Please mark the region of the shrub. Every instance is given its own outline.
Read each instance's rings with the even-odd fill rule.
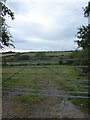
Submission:
[[[21,56],[16,56],[16,60],[29,60],[30,58],[30,56],[26,55],[19,55]]]

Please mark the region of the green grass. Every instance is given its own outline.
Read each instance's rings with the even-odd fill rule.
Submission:
[[[14,74],[16,75],[11,78],[19,78],[17,79],[25,78],[34,79],[32,80],[18,80],[16,81],[11,79],[6,82],[10,82],[15,83],[22,84],[20,83],[27,84],[33,84],[35,85],[31,87],[29,86],[6,85],[3,85],[3,87],[10,88],[25,88],[30,90],[34,90],[33,94],[37,88],[36,83],[40,84],[44,84],[46,85],[50,84],[49,81],[51,81],[59,86],[58,90],[59,89],[61,89],[61,88],[67,92],[68,94],[68,91],[81,92],[87,92],[87,89],[82,89],[77,86],[87,86],[87,83],[81,82],[79,81],[82,80],[86,80],[88,79],[87,76],[80,76],[80,73],[78,69],[74,68],[65,67],[53,68],[48,68],[43,65],[47,63],[48,63],[49,66],[55,66],[53,65],[62,66],[58,64],[58,61],[53,61],[55,60],[50,61],[48,60],[34,61],[30,60],[32,61],[22,62],[22,61],[10,63],[9,64],[17,65],[16,67],[12,66],[8,66],[8,67],[3,66],[2,72],[5,73],[10,72],[10,74],[3,74],[2,76],[3,80],[4,78],[8,78],[13,75],[13,72],[15,72],[15,73],[21,69],[18,65],[26,63],[29,65],[24,67],[26,68],[22,71],[20,72],[23,72],[23,74]],[[29,95],[27,94],[22,94],[24,95],[19,95],[19,96],[23,102],[38,102],[42,100],[44,98],[42,97]],[[88,100],[86,99],[70,99],[73,103],[79,105],[82,109],[87,108],[87,104]],[[52,55],[58,56],[63,55],[67,56],[72,53],[70,52],[46,52],[46,55],[49,56],[54,56]],[[25,55],[27,54],[31,56],[31,57],[35,56],[36,53],[34,52],[32,53],[25,53]],[[24,71],[25,72],[30,72],[30,74],[24,74]],[[44,88],[40,88],[42,87],[38,86],[38,89],[46,89]],[[39,66],[37,67],[35,67],[35,64]],[[71,94],[74,95],[78,95],[76,94]],[[47,90],[47,87],[46,88]]]
[[[46,56],[63,56],[61,55],[67,56],[71,54],[73,52],[71,51],[51,51],[45,52],[43,50],[43,53],[45,53]],[[25,52],[27,53],[22,53],[22,54],[30,56],[31,58],[35,56],[37,53],[38,52]],[[41,52],[42,52],[42,51],[41,50]]]
[[[12,78],[13,79],[8,80],[6,81],[8,82],[22,84],[34,84],[34,86],[29,86],[31,87],[26,86],[16,85],[5,85],[7,84],[3,85],[3,88],[23,88],[31,90],[32,90],[36,91],[35,90],[36,85],[35,87],[36,81],[34,80],[19,80],[20,77],[20,79],[23,78],[21,79],[26,78],[33,78],[31,77],[35,78],[35,75],[31,74],[15,74]],[[5,73],[10,72],[10,74],[3,74],[2,78],[3,78],[2,81],[5,81],[3,79],[6,78],[8,78],[13,75],[13,72],[16,72],[20,70],[22,68],[17,67],[19,68],[9,67],[3,67],[3,72]],[[36,102],[37,101],[41,98],[39,97],[37,97],[30,95],[24,94],[26,95],[19,95],[22,101],[28,101],[29,100],[34,101],[34,98]],[[31,72],[35,72],[35,68],[33,69],[29,68],[31,69],[28,69],[24,72],[29,72],[27,71]],[[14,81],[13,78],[18,78],[17,82],[15,79]],[[24,92],[26,91],[21,91]]]
[[[86,76],[81,76],[78,70],[79,69],[71,68],[62,68],[61,67],[60,72],[62,72],[61,76],[62,78],[62,80],[58,81],[58,83],[62,89],[66,90],[66,91],[81,92],[88,92],[88,89],[83,89],[77,86],[88,86],[88,82],[82,82],[79,80],[88,80],[88,77]],[[85,110],[85,108],[87,112],[88,110],[88,104],[90,101],[88,99],[84,99],[74,98],[75,99],[70,99],[72,102],[80,107],[81,107],[82,110]],[[79,94],[75,93],[77,94],[72,94],[70,95],[79,96],[84,96],[86,95]]]
[[[31,57],[34,57],[36,53],[37,52],[25,52],[27,53],[23,53],[21,54],[27,55]]]
[[[28,95],[22,94],[24,95],[19,95],[20,99],[21,97],[22,102],[31,104],[37,102],[39,102],[43,100],[43,97],[37,96]]]
[[[63,55],[66,56],[71,54],[73,52],[71,51],[68,52],[64,51],[66,52],[62,51],[56,51],[52,52],[46,52],[46,55],[49,56],[59,56]]]
[[[85,91],[87,90],[83,89],[82,89],[77,86],[84,86],[89,84],[87,82],[83,82],[79,80],[88,80],[88,77],[84,76],[80,76],[80,75],[77,69],[73,68],[61,68],[62,74],[61,74],[63,81],[62,79],[62,84],[64,85],[62,85],[64,89],[69,90],[73,90],[79,92],[77,91],[82,91],[80,92]],[[60,81],[59,80],[59,82],[60,82]]]

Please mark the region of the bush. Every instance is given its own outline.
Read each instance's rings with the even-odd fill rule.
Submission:
[[[45,52],[37,52],[34,57],[35,57],[35,59],[41,60],[39,59],[43,60],[47,59],[47,55],[46,57]]]
[[[75,58],[76,59],[81,58],[78,60],[73,61],[74,66],[75,65],[88,66],[88,59],[89,55],[88,57],[90,49],[84,49],[80,51],[76,50],[76,51],[72,53],[70,57],[74,59]],[[81,70],[80,70],[82,75],[87,75],[88,73],[88,68],[81,68]]]
[[[26,55],[18,55],[20,56],[16,56],[16,60],[30,60],[30,56]]]

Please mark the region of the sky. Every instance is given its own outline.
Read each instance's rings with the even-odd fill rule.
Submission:
[[[88,23],[88,21],[84,16],[82,7],[84,7],[87,5],[88,1],[89,0],[66,0],[68,1],[62,0],[7,0],[6,5],[14,12],[15,18],[16,19],[12,20],[8,17],[6,17],[6,21],[7,23],[10,27],[9,29],[11,34],[13,37],[12,39],[15,46],[15,48],[5,48],[4,51],[45,51],[58,51],[73,50],[77,49],[77,45],[74,41],[76,40],[77,28]]]

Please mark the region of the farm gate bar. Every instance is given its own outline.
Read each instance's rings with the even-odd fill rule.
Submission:
[[[90,94],[89,92],[90,86],[89,87],[90,80],[88,79],[82,79],[78,78],[73,80],[66,77],[64,76],[69,73],[68,72],[67,70],[71,69],[72,70],[74,69],[80,72],[81,71],[80,75],[81,73],[82,75],[82,67],[84,71],[84,69],[88,69],[88,67],[87,65],[83,66],[76,65],[72,65],[73,61],[85,61],[89,59],[85,58],[67,59],[58,59],[54,57],[53,59],[53,57],[48,60],[48,62],[46,59],[42,59],[36,60],[38,59],[28,60],[18,60],[6,59],[2,59],[2,73],[1,72],[0,74],[2,74],[2,82],[0,84],[2,84],[2,93],[8,94],[12,94],[19,95],[23,94],[35,96],[48,96],[48,97],[52,96],[59,97],[74,98],[78,98],[85,99],[90,98],[89,96]],[[66,91],[64,94],[62,91],[60,85],[63,86],[65,82],[65,84],[70,84],[71,82],[71,87],[67,87]],[[66,69],[65,68],[67,69],[66,72],[61,72]],[[85,73],[87,76],[88,77],[88,73]],[[70,63],[69,65],[66,63]],[[72,74],[74,74],[73,71]],[[58,63],[59,61],[59,65]]]

